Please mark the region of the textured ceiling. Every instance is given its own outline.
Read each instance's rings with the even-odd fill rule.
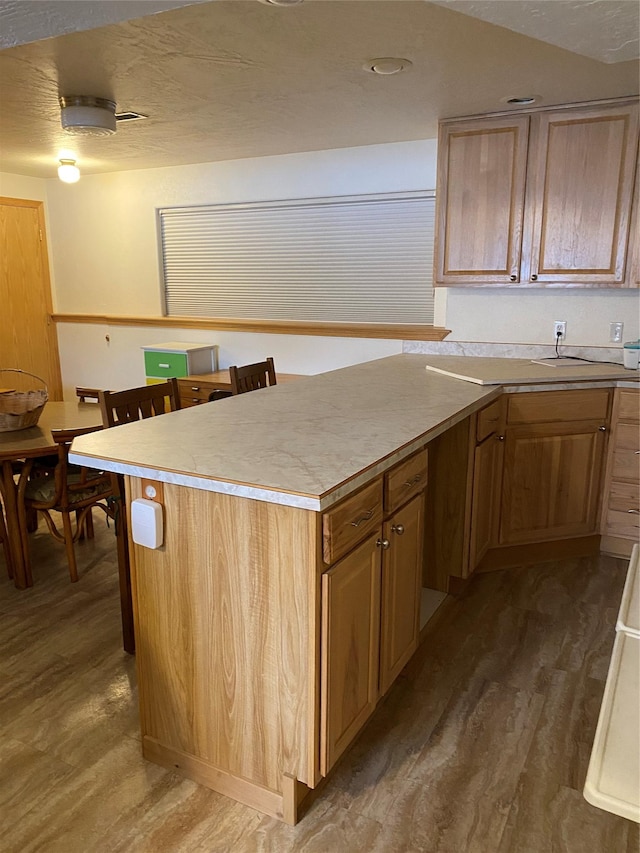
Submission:
[[[315,0],[286,9],[257,2],[217,0],[11,47],[0,52],[0,170],[49,178],[54,176],[60,149],[74,148],[84,174],[429,138],[436,136],[438,118],[504,109],[506,96],[536,94],[545,105],[634,94],[638,91],[638,62],[604,64],[432,3],[397,0]],[[58,95],[83,94],[115,99],[119,111],[134,110],[149,115],[149,120],[121,125],[113,138],[75,139],[61,131]],[[412,68],[404,74],[382,77],[363,71],[367,59],[395,55],[412,60]]]
[[[606,63],[614,63],[636,59],[640,56],[640,3],[636,0],[551,0],[472,0],[431,0],[451,9],[509,29]]]

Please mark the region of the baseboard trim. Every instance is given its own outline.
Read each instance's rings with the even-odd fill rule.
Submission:
[[[505,546],[489,550],[485,555],[476,569],[476,573],[488,572],[546,561],[596,555],[600,552],[600,536],[596,534],[588,536],[523,545]]]
[[[626,559],[630,558],[632,550],[636,540],[613,536],[603,535],[601,539],[600,549],[601,553],[614,557]]]

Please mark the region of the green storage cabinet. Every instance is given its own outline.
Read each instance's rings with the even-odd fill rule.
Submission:
[[[174,342],[142,346],[147,384],[153,384],[171,377],[179,378],[194,374],[209,373],[217,370],[217,345]]]

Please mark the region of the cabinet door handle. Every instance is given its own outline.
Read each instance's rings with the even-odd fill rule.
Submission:
[[[381,548],[384,550],[388,550],[390,547],[390,542],[388,539],[382,538],[384,539],[378,539],[376,543],[376,546]]]
[[[538,275],[536,274],[532,274],[530,278],[531,278],[532,281],[537,281],[538,277]]]
[[[602,432],[606,432],[607,429],[606,426],[603,425],[598,428],[598,430]]]
[[[420,474],[415,475],[412,479],[403,483],[404,487],[410,487],[416,485],[422,478],[423,477],[423,473],[418,473]]]
[[[505,440],[505,436],[503,435],[497,435],[496,438],[499,441],[503,441]]]
[[[511,274],[513,275],[510,275],[510,281],[514,282],[517,281],[517,277],[515,274]]]
[[[397,534],[398,535],[403,535],[405,531],[404,525],[400,524],[396,524],[398,525],[392,525],[391,530],[392,532]]]
[[[634,509],[631,509],[627,510],[628,515],[629,514],[633,514],[640,515],[640,510]]]
[[[369,509],[361,516],[357,519],[351,522],[351,526],[358,528],[357,527],[364,522],[369,520],[373,517],[374,511],[373,509]]]

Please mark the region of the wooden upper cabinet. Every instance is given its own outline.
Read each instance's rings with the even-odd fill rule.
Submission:
[[[630,216],[638,142],[638,106],[632,105],[541,112],[535,118],[535,143],[530,160],[530,185],[527,201],[531,237],[530,252],[523,252],[523,262],[529,261],[529,270],[522,269],[532,283],[544,284],[561,283],[570,284],[623,286],[625,279]]]
[[[638,287],[638,264],[632,263],[629,233],[638,144],[638,102],[629,100],[613,103],[535,111],[528,114],[441,122],[439,138],[438,201],[435,274],[436,284],[452,286],[561,286]]]
[[[436,282],[443,284],[506,284],[519,281],[529,123],[529,116],[511,116],[498,119],[486,119],[441,124],[439,137],[438,206],[436,248]]]

